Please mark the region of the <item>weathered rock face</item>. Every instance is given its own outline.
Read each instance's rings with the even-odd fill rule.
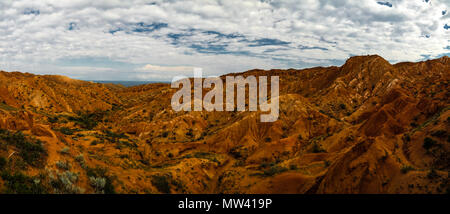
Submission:
[[[111,109],[113,104],[119,104],[120,100],[108,88],[101,84],[92,83],[84,81],[76,80],[61,76],[37,76],[30,74],[25,74],[17,72],[7,73],[9,72],[0,72],[0,90],[1,94],[0,96],[5,104],[16,108],[29,107],[37,111],[56,112],[70,112],[106,110]]]
[[[31,133],[35,136],[40,136],[56,138],[56,137],[55,133],[47,126],[38,124],[34,126],[33,126],[31,130]]]
[[[23,146],[11,142],[16,131],[22,131],[26,136],[42,141],[47,155],[44,162],[46,168],[30,165],[23,171],[31,177],[40,173],[48,176],[42,183],[44,189],[61,176],[78,173],[77,179],[72,180],[69,186],[61,186],[48,192],[73,192],[174,193],[444,193],[449,191],[450,135],[450,109],[449,105],[450,61],[448,57],[423,62],[391,64],[379,56],[351,57],[342,67],[314,68],[301,70],[253,70],[233,75],[280,76],[280,116],[278,121],[271,123],[259,123],[259,112],[174,112],[169,102],[174,91],[168,84],[152,84],[127,88],[113,85],[104,85],[75,80],[59,76],[38,76],[30,74],[0,72],[0,129],[9,130],[10,135],[0,132],[0,157],[10,156],[15,150],[7,165],[13,170],[17,163],[29,160],[23,153]],[[66,168],[61,161],[68,163],[72,167]]]

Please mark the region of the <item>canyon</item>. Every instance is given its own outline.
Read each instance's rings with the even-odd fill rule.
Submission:
[[[0,72],[0,193],[64,194],[101,193],[151,194],[156,193],[237,193],[330,194],[339,193],[358,194],[362,193],[413,194],[418,193],[441,194],[449,192],[450,150],[450,107],[449,102],[450,58],[446,56],[436,59],[419,62],[404,62],[393,64],[376,55],[351,57],[341,66],[280,70],[254,70],[220,76],[223,81],[228,76],[279,76],[279,118],[274,122],[266,123],[260,122],[261,111],[173,111],[170,98],[178,91],[169,84],[157,83],[130,87],[77,80],[55,75],[39,75],[17,72]]]

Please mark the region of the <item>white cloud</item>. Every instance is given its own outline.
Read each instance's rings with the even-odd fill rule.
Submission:
[[[187,68],[201,67],[207,75],[216,75],[256,68],[283,68],[338,64],[351,55],[378,54],[393,62],[422,60],[424,54],[433,57],[450,52],[443,48],[449,46],[450,30],[445,30],[443,26],[450,23],[450,14],[441,15],[443,10],[449,11],[450,0],[434,0],[429,3],[419,0],[390,0],[392,7],[377,4],[377,0],[309,0],[305,1],[285,0],[213,0],[209,1],[199,0],[178,1],[174,0],[134,0],[130,1],[108,0],[91,1],[87,0],[4,0],[0,2],[0,69],[39,73],[60,73],[83,79],[89,78],[130,79],[146,78],[170,80],[173,75],[185,72]],[[90,64],[74,66],[57,65],[59,61],[70,58],[88,58],[106,57],[114,62],[125,63],[129,66],[115,67],[113,63],[104,71]],[[69,31],[72,22],[76,27]],[[149,69],[142,69],[147,64]]]

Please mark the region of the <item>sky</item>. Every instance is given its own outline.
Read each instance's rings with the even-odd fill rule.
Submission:
[[[193,76],[193,68],[202,68],[204,76],[214,76],[253,69],[271,69],[304,68],[318,66],[342,65],[350,56],[373,54],[380,55],[392,63],[403,61],[418,61],[450,55],[450,0],[278,0],[117,0],[0,0],[0,70],[28,72],[38,74],[57,74],[85,80],[118,80],[169,81],[176,75]]]

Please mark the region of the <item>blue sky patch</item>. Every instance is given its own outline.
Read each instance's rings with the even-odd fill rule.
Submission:
[[[77,24],[73,22],[69,23],[69,25],[68,30],[71,31],[77,29]]]
[[[380,2],[376,2],[380,5],[387,6],[387,7],[391,7],[392,9],[393,5],[389,2],[384,2],[378,1]]]
[[[450,52],[446,53],[443,53],[436,56],[435,58],[440,58],[446,56],[450,57]]]
[[[290,42],[287,42],[276,39],[264,38],[260,39],[254,40],[249,42],[252,43],[248,46],[251,47],[270,46],[285,46],[290,44]]]
[[[117,28],[109,30],[109,33],[114,35],[116,32],[119,32],[124,30],[121,28]]]
[[[40,15],[40,10],[28,8],[29,9],[25,9],[25,12],[24,10],[23,14],[28,15]]]
[[[220,53],[218,54],[225,52],[226,50],[227,45],[220,45],[208,44],[204,45],[194,44],[189,47],[195,50],[200,53],[216,53],[214,54]]]
[[[135,26],[133,30],[132,30],[133,32],[142,33],[147,32],[151,32],[164,28],[168,27],[168,24],[166,23],[158,23],[146,24],[142,22],[138,22],[140,23],[135,24]]]
[[[279,51],[288,50],[290,49],[286,48],[270,48],[268,49],[267,49],[263,52],[266,53],[271,53]]]
[[[214,35],[217,37],[215,38],[219,38],[232,39],[245,37],[239,34],[225,34],[215,31],[205,31],[202,33],[209,35]]]

